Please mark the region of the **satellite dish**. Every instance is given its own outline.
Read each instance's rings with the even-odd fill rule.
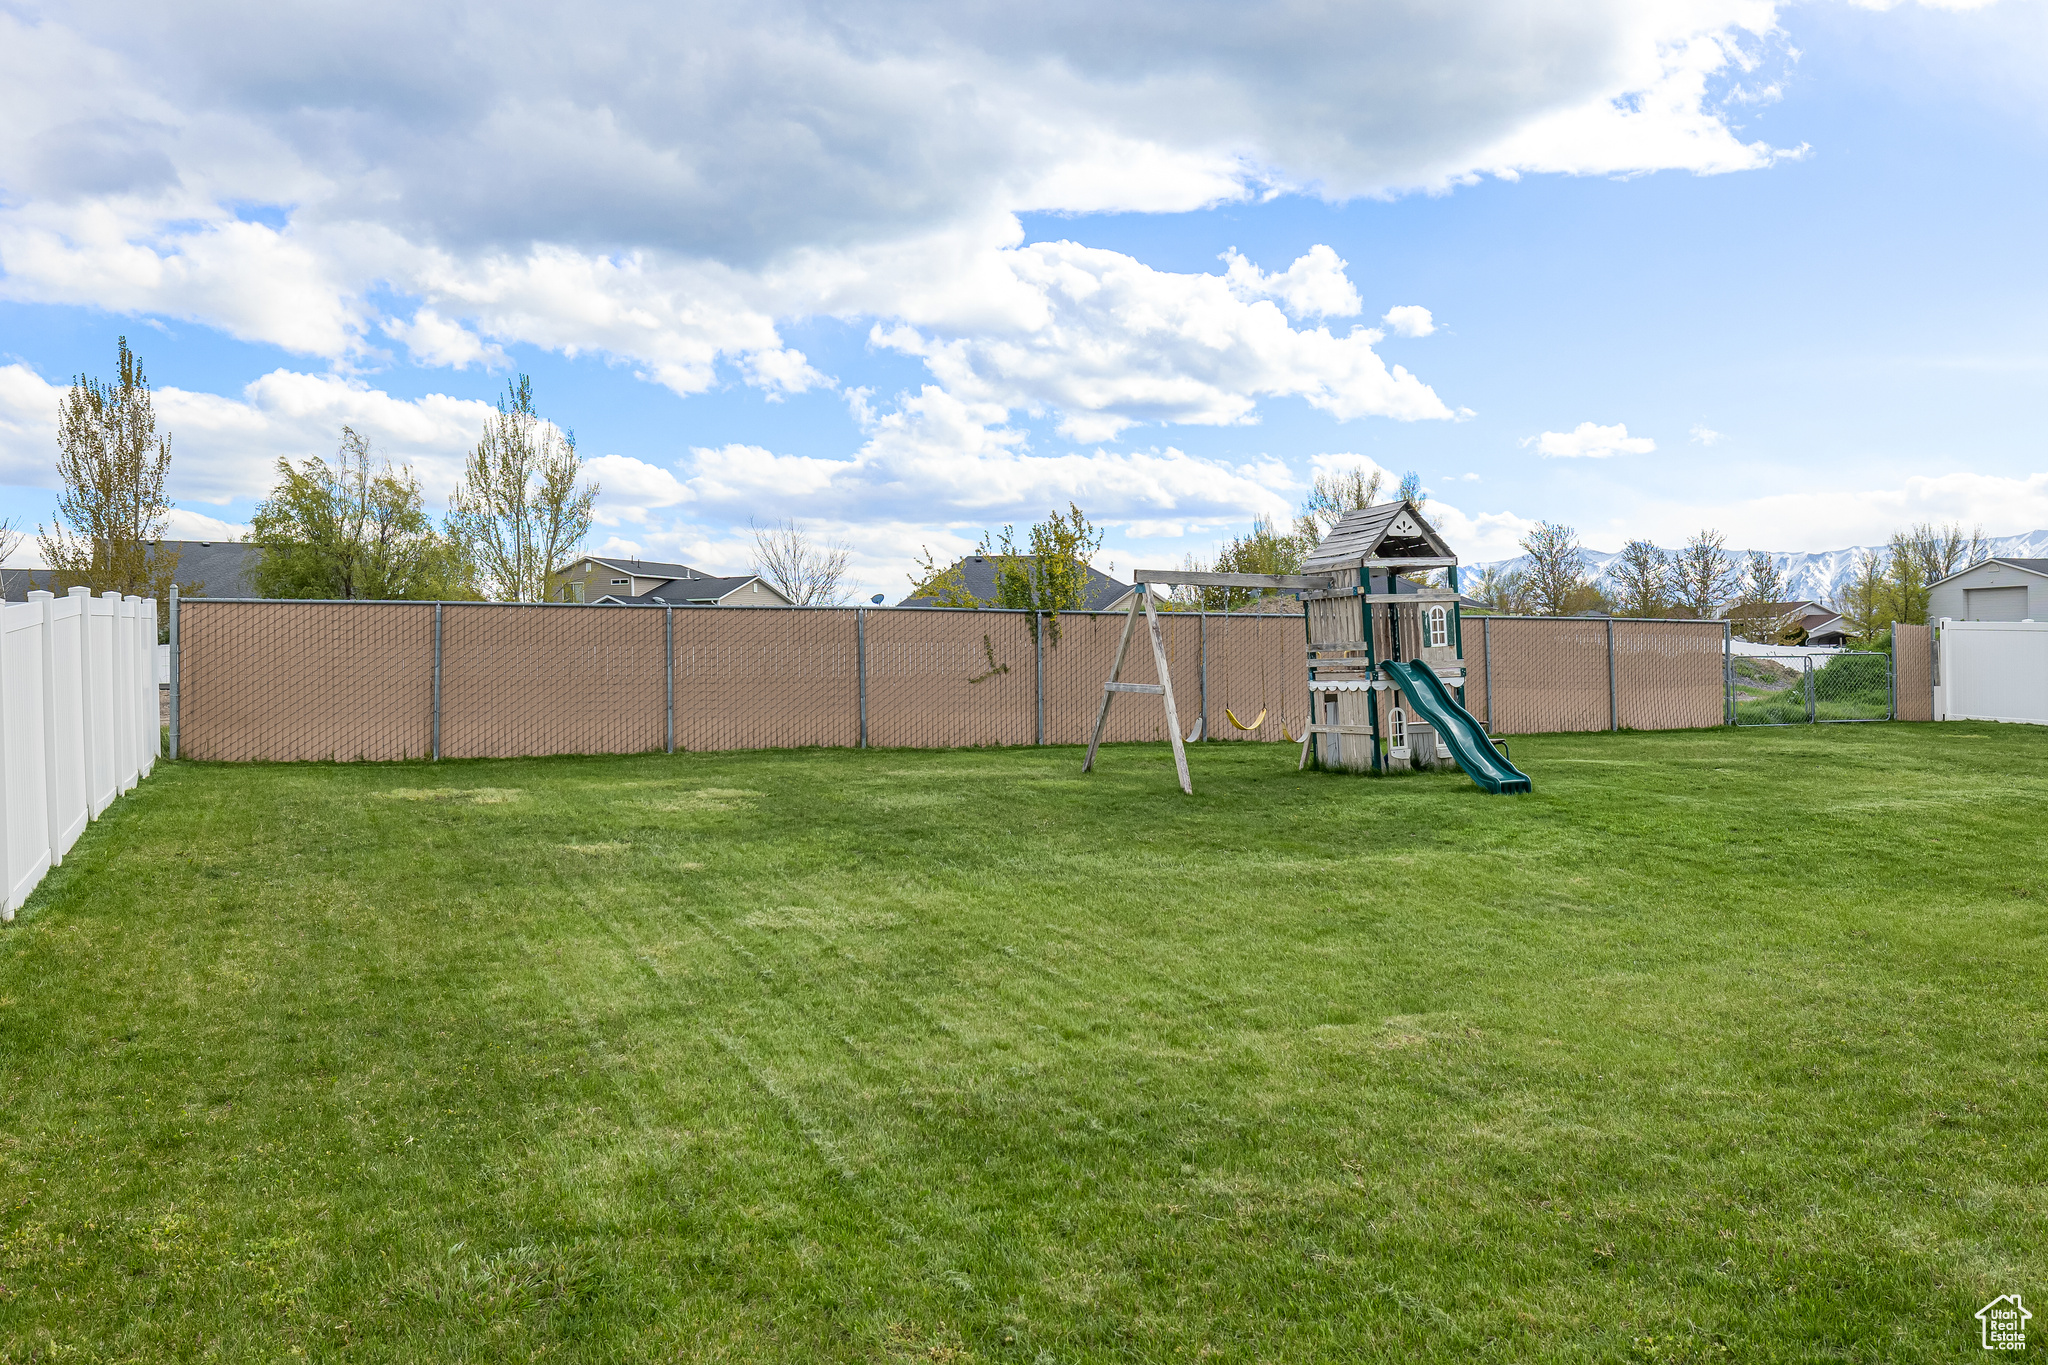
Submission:
[[[871,602],[878,605],[884,602],[884,594],[876,593],[871,597]]]

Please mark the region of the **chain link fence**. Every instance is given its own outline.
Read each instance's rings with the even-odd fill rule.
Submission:
[[[917,747],[1086,743],[1127,621],[1126,614],[896,608],[605,608],[556,604],[186,601],[176,607],[173,734],[180,756],[210,759],[382,759],[832,746]],[[1469,617],[1462,622],[1466,705],[1496,733],[1713,726],[1729,721],[1725,630],[1721,622]],[[1300,614],[1162,612],[1160,622],[1183,737],[1252,742],[1298,742],[1308,721],[1305,622]],[[1164,740],[1165,714],[1155,697],[1123,696],[1111,710],[1106,741]],[[1124,682],[1157,682],[1149,631],[1140,617],[1125,660]],[[1831,706],[1862,706],[1861,682],[1844,676],[1840,690],[1816,693]]]
[[[1764,726],[1861,722],[1892,719],[1896,711],[1892,656],[1877,652],[1832,650],[1825,653],[1736,656],[1731,661],[1731,689],[1735,725]]]

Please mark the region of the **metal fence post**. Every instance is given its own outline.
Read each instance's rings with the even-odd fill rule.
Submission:
[[[1888,719],[1897,721],[1898,681],[1898,647],[1897,634],[1898,622],[1892,623],[1889,639],[1889,663],[1890,705]]]
[[[1734,690],[1732,659],[1732,623],[1724,620],[1723,624],[1724,636],[1724,723],[1733,727],[1738,720]]]
[[[865,629],[867,608],[856,608],[856,642],[858,685],[859,732],[858,747],[864,749],[868,747],[869,739],[867,685],[867,663],[865,647]]]
[[[1490,617],[1482,617],[1482,645],[1483,665],[1486,693],[1486,727],[1489,732],[1495,732],[1493,679],[1491,671],[1490,638]]]
[[[665,678],[666,700],[666,751],[672,755],[675,751],[674,646],[673,641],[673,605],[669,604],[664,607],[665,619]]]
[[[1816,703],[1815,672],[1812,656],[1807,654],[1804,658],[1805,668],[1805,697],[1807,705],[1807,723],[1815,723],[1817,715]]]
[[[436,601],[435,606],[432,682],[432,760],[439,761],[441,754],[443,623],[443,603]]]
[[[179,757],[180,727],[180,595],[178,587],[174,582],[169,589],[169,733],[168,737],[169,757],[174,760]]]
[[[1613,620],[1610,616],[1606,621],[1606,634],[1608,675],[1610,698],[1610,731],[1618,731],[1618,703],[1617,699]]]
[[[1047,711],[1045,677],[1046,624],[1044,611],[1035,612],[1035,743],[1041,746],[1046,745],[1046,715]]]

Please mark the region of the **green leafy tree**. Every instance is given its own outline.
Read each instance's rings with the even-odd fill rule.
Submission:
[[[1730,563],[1725,547],[1725,537],[1717,530],[1703,529],[1690,538],[1674,559],[1671,576],[1672,596],[1676,607],[1699,619],[1711,619],[1717,616],[1723,604],[1737,592],[1738,575]]]
[[[1102,544],[1103,532],[1089,521],[1078,505],[1071,503],[1065,515],[1055,509],[1048,518],[1029,527],[1023,545],[1017,542],[1014,525],[1006,525],[996,534],[984,533],[975,552],[995,565],[994,601],[984,602],[966,587],[958,564],[941,569],[927,547],[918,562],[924,578],[913,578],[916,596],[932,599],[942,606],[971,608],[992,607],[1044,612],[1049,642],[1057,646],[1060,638],[1059,612],[1086,608],[1091,565]],[[1038,617],[1031,618],[1035,631]]]
[[[171,457],[171,436],[157,436],[151,389],[141,362],[122,336],[118,342],[116,380],[110,384],[79,374],[59,406],[58,472],[61,485],[57,517],[48,531],[38,525],[39,547],[60,593],[80,584],[99,594],[108,590],[162,600],[166,598],[177,568],[179,553],[161,544],[171,503],[165,490]]]
[[[1636,539],[1625,544],[1611,571],[1619,592],[1618,610],[1621,614],[1637,617],[1657,617],[1669,609],[1672,566],[1668,554],[1648,540]]]
[[[1851,576],[1831,607],[1841,615],[1851,634],[1860,642],[1874,642],[1888,635],[1890,624],[1896,619],[1893,615],[1887,556],[1866,549],[1857,558]]]
[[[510,382],[479,443],[466,462],[464,483],[451,500],[447,528],[476,568],[481,585],[495,600],[538,601],[546,599],[556,571],[572,556],[590,529],[597,484],[579,484],[582,468],[573,433],[544,420],[535,410],[530,377],[522,375]]]
[[[476,596],[460,545],[437,532],[423,506],[420,486],[410,467],[376,466],[367,440],[345,425],[333,464],[312,456],[295,466],[282,458],[277,463],[279,481],[252,517],[252,538],[260,547],[252,577],[260,595],[275,598],[457,600]]]

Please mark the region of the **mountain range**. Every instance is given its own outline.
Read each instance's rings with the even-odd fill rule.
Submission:
[[[1810,600],[1832,604],[1854,576],[1856,565],[1867,550],[1884,550],[1884,546],[1858,547],[1819,552],[1769,552],[1786,581],[1785,600]],[[1985,540],[1985,557],[2048,558],[2048,529]],[[1585,550],[1584,559],[1588,571],[1605,591],[1617,589],[1611,573],[1620,557],[1619,552]],[[1527,569],[1530,560],[1526,556],[1505,560],[1477,563],[1463,567],[1476,573],[1495,566],[1504,570]],[[1750,552],[1733,549],[1727,553],[1731,563],[1739,569]]]

